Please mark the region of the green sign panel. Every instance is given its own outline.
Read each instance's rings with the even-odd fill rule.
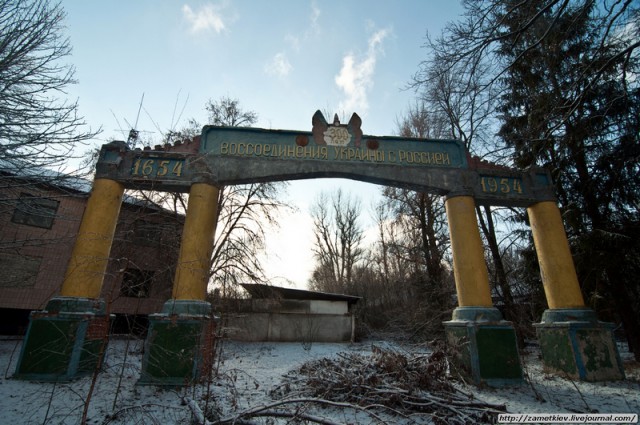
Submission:
[[[200,152],[212,156],[226,158],[240,158],[270,160],[280,160],[313,161],[352,164],[374,164],[413,167],[467,168],[465,149],[460,142],[455,140],[432,140],[391,137],[357,136],[350,133],[347,127],[330,127],[320,136],[310,132],[301,132],[281,130],[268,130],[252,128],[207,127],[203,129]]]

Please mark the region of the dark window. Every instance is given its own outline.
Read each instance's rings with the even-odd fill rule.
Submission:
[[[12,222],[41,228],[52,229],[53,221],[58,209],[59,201],[51,199],[34,196],[26,193],[21,193],[19,198],[12,218]]]
[[[134,233],[133,242],[138,245],[149,246],[157,246],[161,242],[162,232],[161,224],[143,220],[136,220],[134,223]]]
[[[154,274],[154,271],[129,268],[127,268],[124,273],[120,291],[120,295],[127,297],[145,298],[149,296],[150,289]]]
[[[3,272],[2,279],[0,279],[0,288],[5,287],[11,287],[15,288],[24,287],[33,287],[36,283],[36,278],[40,269],[42,258],[23,255],[0,251],[0,269]]]

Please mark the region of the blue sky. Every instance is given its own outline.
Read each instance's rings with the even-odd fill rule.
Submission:
[[[448,21],[456,19],[462,10],[457,0],[393,1],[328,1],[258,0],[184,1],[158,0],[110,1],[62,0],[67,16],[67,29],[73,48],[71,62],[76,68],[77,85],[70,88],[69,96],[79,100],[81,114],[93,129],[101,127],[103,131],[94,142],[96,146],[114,138],[123,140],[130,126],[135,124],[141,98],[144,92],[143,107],[136,126],[146,138],[159,139],[162,132],[182,128],[191,117],[204,124],[206,119],[205,102],[225,96],[239,99],[243,108],[258,113],[257,128],[310,130],[312,114],[318,109],[349,118],[354,111],[363,119],[362,129],[365,134],[382,136],[395,134],[397,120],[414,100],[415,92],[405,89],[425,54],[424,45],[426,32],[436,36]],[[268,260],[272,275],[279,275],[303,288],[311,266],[311,232],[299,230],[309,228],[308,208],[318,193],[342,187],[362,199],[365,214],[378,189],[370,184],[329,180],[315,180],[291,183],[288,196],[299,208],[296,225],[280,231],[270,247],[270,251],[280,253],[279,258]]]
[[[239,99],[245,108],[259,113],[258,127],[302,130],[310,127],[312,114],[319,109],[351,115],[355,111],[363,118],[363,131],[374,136],[394,133],[396,117],[404,111],[415,94],[411,91],[403,91],[424,56],[424,38],[427,31],[437,35],[445,22],[456,17],[460,10],[458,2],[450,0],[396,1],[244,1],[184,2],[164,0],[108,1],[64,0],[69,33],[73,47],[72,63],[76,66],[79,83],[70,93],[79,97],[82,112],[92,126],[104,126],[103,140],[118,135],[118,126],[110,111],[114,113],[123,127],[125,119],[134,124],[141,95],[145,93],[144,108],[138,126],[142,130],[158,132],[152,118],[164,132],[173,125],[178,127],[191,117],[205,121],[204,103],[209,99],[230,96]],[[180,121],[176,121],[185,101],[186,105]],[[176,99],[179,107],[174,117]]]

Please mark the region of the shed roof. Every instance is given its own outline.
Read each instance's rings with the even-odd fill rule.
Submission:
[[[320,292],[297,289],[260,284],[248,284],[246,283],[242,285],[253,298],[258,298],[262,299],[267,298],[286,299],[309,300],[342,301],[346,301],[350,305],[358,302],[362,297],[349,295]]]

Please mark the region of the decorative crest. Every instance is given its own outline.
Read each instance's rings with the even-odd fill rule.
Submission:
[[[341,124],[337,114],[334,115],[334,120],[333,124],[329,124],[324,117],[322,113],[318,109],[313,116],[312,121],[313,126],[312,129],[313,138],[318,145],[340,146],[343,147],[349,145],[353,138],[355,147],[360,147],[362,137],[363,133],[361,129],[362,119],[355,113],[353,113],[348,124]]]

